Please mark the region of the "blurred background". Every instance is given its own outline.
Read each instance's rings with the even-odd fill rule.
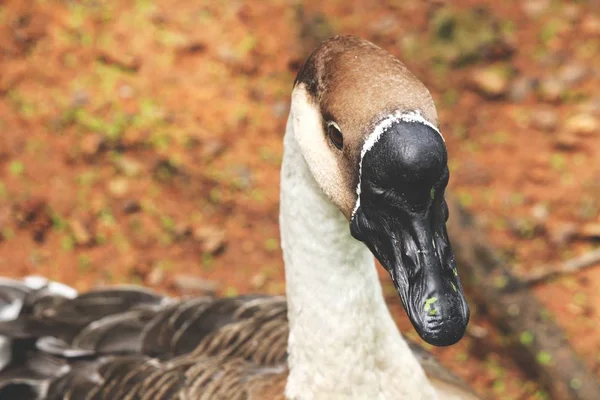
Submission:
[[[451,191],[461,204],[479,218],[479,223],[514,275],[526,280],[600,248],[600,4],[596,1],[520,0],[502,1],[348,1],[277,0],[265,1],[132,0],[128,1],[0,0],[0,276],[38,274],[70,284],[81,290],[108,283],[141,283],[177,295],[212,292],[227,296],[250,292],[285,293],[278,229],[279,169],[291,87],[298,67],[321,39],[339,33],[363,36],[399,57],[428,87],[435,98],[450,155]],[[536,380],[529,377],[504,349],[505,338],[474,305],[468,336],[452,348],[431,349],[447,366],[491,399],[549,399]],[[584,270],[532,285],[533,292],[545,305],[589,369],[600,374],[600,266],[592,259]],[[380,275],[394,315],[408,336],[417,338],[402,310],[389,279]],[[553,362],[542,353],[539,363]]]

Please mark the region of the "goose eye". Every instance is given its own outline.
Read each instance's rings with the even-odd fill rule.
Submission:
[[[340,130],[338,125],[334,122],[332,121],[327,123],[327,133],[328,137],[331,142],[337,149],[341,150],[343,147],[343,136]]]

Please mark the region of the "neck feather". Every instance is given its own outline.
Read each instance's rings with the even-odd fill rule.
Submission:
[[[293,128],[290,117],[286,131],[281,181],[280,225],[285,267],[290,334],[288,348],[290,373],[286,388],[286,398],[295,400],[316,399],[434,399],[435,395],[418,362],[401,336],[385,304],[372,256],[365,246],[351,237],[347,220],[324,194],[311,174],[294,136]]]

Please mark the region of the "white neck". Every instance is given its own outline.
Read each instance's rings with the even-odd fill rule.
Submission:
[[[435,399],[436,396],[421,367],[397,329],[384,300],[372,256],[366,246],[350,236],[348,220],[326,197],[311,174],[294,136],[291,117],[286,130],[281,182],[280,227],[285,266],[290,334],[288,347],[290,372],[286,388],[286,397],[291,400],[336,399]]]

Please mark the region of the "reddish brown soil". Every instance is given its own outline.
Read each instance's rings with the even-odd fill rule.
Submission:
[[[436,100],[451,159],[451,187],[462,203],[480,216],[491,241],[499,247],[519,275],[583,253],[599,245],[589,232],[600,224],[600,184],[599,75],[592,67],[600,65],[600,15],[593,11],[594,2],[540,1],[455,1],[451,12],[461,14],[483,4],[504,32],[506,43],[477,61],[460,67],[433,59],[446,49],[434,46],[434,20],[444,2],[398,1],[305,1],[302,11],[289,0],[240,2],[141,0],[127,2],[0,0],[0,275],[40,274],[85,289],[101,283],[139,282],[178,294],[190,275],[218,282],[221,295],[250,292],[284,293],[281,253],[278,244],[278,177],[289,92],[298,64],[319,37],[331,32],[354,34],[369,38],[400,57],[429,87]],[[492,399],[541,399],[546,395],[511,362],[502,346],[503,339],[474,308],[470,335],[452,348],[433,349],[447,366]],[[600,268],[595,268],[539,286],[536,292],[567,332],[572,344],[591,368],[600,372]],[[525,76],[545,82],[573,64],[588,71],[562,91],[558,99],[533,88],[519,102],[504,94],[490,101],[470,84],[474,72],[497,61],[510,67],[512,83]],[[580,134],[570,134],[566,121],[575,113],[585,113],[597,127]],[[410,337],[415,337],[383,272],[382,281],[400,325]],[[558,119],[547,130],[532,118],[544,106]]]

